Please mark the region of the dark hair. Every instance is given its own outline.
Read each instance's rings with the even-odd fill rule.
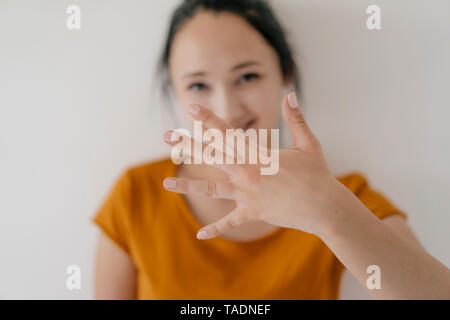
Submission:
[[[165,43],[163,52],[160,59],[157,71],[162,79],[162,87],[163,95],[168,96],[168,92],[170,84],[170,78],[168,72],[168,67],[173,39],[176,33],[184,23],[186,23],[200,9],[216,12],[218,13],[224,11],[233,13],[241,17],[254,27],[276,51],[279,58],[282,74],[284,79],[293,80],[295,88],[299,92],[300,85],[299,76],[296,64],[294,60],[292,50],[286,38],[286,34],[267,1],[263,0],[184,0],[176,9],[173,14],[170,22],[169,29]]]

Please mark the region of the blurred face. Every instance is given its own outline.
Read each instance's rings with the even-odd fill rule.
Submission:
[[[276,52],[254,28],[239,16],[229,13],[216,13],[205,11],[200,11],[179,30],[173,40],[171,55],[169,61],[169,68],[172,85],[176,99],[181,106],[185,108],[189,103],[197,103],[209,109],[236,128],[241,128],[245,130],[249,128],[276,128],[279,118],[280,104],[283,90],[287,85],[283,79],[278,56]]]

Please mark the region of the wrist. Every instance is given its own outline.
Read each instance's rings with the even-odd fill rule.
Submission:
[[[372,214],[358,198],[335,178],[333,178],[333,186],[328,190],[331,190],[328,195],[329,201],[326,212],[323,216],[322,222],[317,225],[315,234],[323,240],[339,237],[351,231],[352,228],[357,229],[361,219],[371,218]]]

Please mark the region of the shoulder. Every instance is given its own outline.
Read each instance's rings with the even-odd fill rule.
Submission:
[[[131,192],[134,196],[142,192],[154,194],[161,190],[163,181],[166,177],[174,175],[176,171],[176,165],[172,162],[170,158],[162,158],[153,161],[128,167],[122,175],[121,180],[126,180]]]
[[[131,200],[132,210],[140,210],[144,208],[149,209],[149,205],[152,207],[157,206],[159,201],[164,201],[165,200],[160,198],[167,196],[167,193],[163,187],[163,182],[166,177],[176,175],[176,164],[173,163],[170,158],[163,158],[152,161],[128,167],[122,175],[121,179],[127,187]]]
[[[104,232],[123,249],[129,253],[133,248],[133,241],[136,235],[140,230],[144,235],[152,226],[152,219],[157,207],[163,207],[168,202],[165,198],[169,192],[164,193],[162,183],[166,175],[170,175],[177,166],[169,159],[161,159],[151,162],[130,167],[122,172],[122,173],[116,181],[109,194],[93,218],[94,222],[101,227]]]
[[[355,194],[359,193],[366,188],[368,188],[368,182],[364,174],[360,172],[354,171],[356,172],[352,172],[345,175],[337,176],[336,178],[351,191]]]
[[[356,171],[348,174],[336,177],[344,186],[357,196],[362,203],[379,218],[383,218],[393,214],[398,214],[406,218],[406,214],[399,210],[386,195],[377,190],[372,188],[369,181],[363,173]]]
[[[167,174],[171,174],[175,169],[176,165],[172,162],[170,158],[162,158],[153,161],[129,167],[125,172],[124,175],[129,177],[133,183],[149,180],[154,181],[158,181],[164,178]]]

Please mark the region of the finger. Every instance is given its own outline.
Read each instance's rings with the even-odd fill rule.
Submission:
[[[214,148],[210,145],[205,144],[181,132],[176,132],[172,130],[168,130],[164,135],[164,141],[173,148],[171,156],[175,163],[179,164],[180,162],[199,164],[204,163],[218,168],[230,174],[233,174],[233,169],[231,165],[225,164],[225,153],[219,148]],[[196,152],[195,147],[196,144],[200,144],[200,148]],[[182,152],[182,156],[180,156],[180,152]],[[190,161],[194,158],[194,162]]]
[[[234,129],[230,124],[218,117],[212,112],[206,108],[198,104],[190,104],[187,109],[187,110],[196,121],[202,121],[202,125],[206,128],[210,129],[214,128],[220,130],[225,137],[226,129]]]
[[[193,138],[189,135],[184,134],[180,131],[177,132],[170,130],[165,133],[164,138],[165,142],[170,145],[173,149],[172,158],[173,156],[178,157],[181,150],[182,152],[183,161],[194,159],[194,163],[200,164],[204,162],[211,165],[218,167],[223,163],[224,155],[222,151],[216,148],[209,150],[211,154],[216,156],[217,162],[207,161],[207,159],[203,159],[203,152],[205,148],[211,148],[211,147]],[[201,148],[196,153],[195,148],[195,144],[199,144]]]
[[[302,150],[306,150],[316,146],[318,142],[317,138],[313,134],[308,125],[302,112],[299,107],[295,92],[291,92],[284,98],[282,111],[284,120],[288,126],[293,142],[293,147]]]
[[[182,141],[182,137],[180,136],[177,137],[173,135],[173,130],[169,130],[165,132],[163,137],[165,142],[169,145],[169,146],[174,147],[179,143]]]
[[[183,194],[194,194],[201,195],[212,198],[223,199],[238,200],[238,195],[236,191],[235,185],[229,181],[212,181],[198,180],[179,178],[170,177],[165,179],[163,183],[164,186],[167,190]]]
[[[201,240],[209,239],[214,238],[228,231],[249,221],[247,214],[245,209],[239,207],[234,210],[224,217],[213,223],[206,226],[199,230],[197,234],[197,238]]]
[[[224,120],[217,116],[210,110],[198,104],[192,104],[188,106],[187,110],[195,120],[202,122],[202,126],[206,129],[216,129],[220,131],[225,139],[224,149],[226,150],[226,154],[233,155],[235,156],[227,159],[228,163],[237,163],[241,164],[245,163],[246,155],[246,150],[248,150],[249,154],[257,154],[257,143],[256,130],[253,139],[246,135],[242,129],[236,129]],[[235,136],[237,141],[235,142]]]
[[[214,152],[219,152],[216,156],[221,158],[219,159],[224,159],[224,156],[228,150],[224,150],[224,148],[222,148],[220,143],[214,144],[215,147],[213,147],[209,144],[201,142],[181,132],[177,132],[172,130],[168,130],[164,135],[164,141],[172,147],[176,146],[180,143],[185,141],[187,145],[194,146],[197,142],[202,148],[198,151],[203,153],[206,148],[210,151],[214,150]],[[200,155],[194,154],[192,156],[196,156],[200,159]],[[226,156],[231,157],[233,155],[227,154]],[[189,152],[189,148],[185,150]]]

